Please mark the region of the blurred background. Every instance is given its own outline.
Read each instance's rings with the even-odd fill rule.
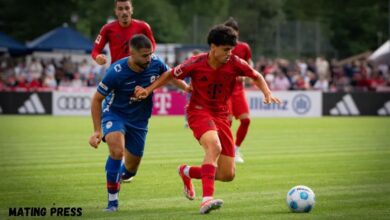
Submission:
[[[252,49],[254,68],[263,73],[271,89],[276,91],[305,90],[335,93],[364,92],[383,92],[390,91],[390,76],[389,72],[390,56],[390,0],[363,1],[311,0],[215,0],[208,2],[197,0],[159,0],[133,0],[134,18],[143,20],[150,24],[157,42],[156,54],[163,58],[171,67],[187,58],[194,49],[207,50],[206,35],[211,27],[233,17],[238,21],[240,28],[240,40],[248,43]],[[78,90],[89,87],[94,89],[103,76],[107,67],[97,65],[89,55],[95,38],[104,24],[115,19],[113,10],[115,2],[106,0],[88,1],[66,0],[60,2],[45,0],[30,1],[26,0],[12,1],[0,0],[0,43],[0,91],[51,91]],[[251,82],[246,82],[247,90],[251,89]]]

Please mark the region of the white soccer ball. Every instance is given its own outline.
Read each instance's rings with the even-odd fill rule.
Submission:
[[[306,186],[300,185],[292,188],[288,191],[286,200],[289,208],[292,212],[310,212],[314,206],[315,202],[315,195],[313,191],[308,187]]]

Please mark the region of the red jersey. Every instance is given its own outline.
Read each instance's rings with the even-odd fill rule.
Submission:
[[[249,63],[249,61],[252,57],[251,51],[249,46],[248,44],[244,42],[238,41],[237,44],[232,51],[232,54],[236,55]],[[244,90],[244,86],[242,80],[237,79],[236,84],[236,86],[234,90],[237,92],[243,92]]]
[[[236,55],[242,59],[248,62],[252,57],[251,51],[249,46],[248,44],[244,42],[238,41],[237,44],[232,51],[232,54]]]
[[[125,57],[129,56],[129,41],[133,35],[138,34],[143,34],[151,40],[153,49],[153,51],[156,45],[154,37],[150,27],[146,22],[139,20],[135,19],[131,19],[131,22],[129,26],[125,27],[121,27],[118,20],[114,21],[103,26],[100,32],[95,41],[93,49],[92,54],[93,59],[95,60],[97,55],[99,55],[102,51],[107,42],[109,43],[110,52],[111,56],[111,64],[118,60]]]
[[[208,53],[203,53],[201,54],[190,58],[181,64],[172,69],[171,72],[175,78],[182,79],[188,76],[191,78],[191,82],[193,89],[190,101],[188,108],[203,109],[213,112],[220,113],[227,113],[228,111],[227,101],[232,93],[237,76],[246,76],[256,80],[258,76],[253,68],[249,66],[247,62],[234,55],[233,54],[227,62],[217,69],[213,69],[208,63]]]

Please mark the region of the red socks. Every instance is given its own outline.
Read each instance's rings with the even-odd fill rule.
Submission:
[[[235,145],[237,146],[241,146],[242,143],[245,138],[248,131],[249,126],[250,122],[250,119],[248,118],[244,118],[246,119],[240,119],[240,123],[239,127],[237,131],[236,137],[236,141]]]
[[[214,193],[214,186],[216,171],[216,167],[215,167],[211,164],[203,164],[201,168],[202,187],[203,191],[203,197],[212,197]]]
[[[188,174],[190,178],[199,179],[201,179],[202,175],[201,177],[201,167],[198,167],[192,166],[189,168],[189,172]]]

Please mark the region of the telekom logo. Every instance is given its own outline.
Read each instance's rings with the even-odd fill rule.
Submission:
[[[165,115],[168,114],[167,108],[168,109],[170,109],[172,106],[171,102],[172,98],[170,93],[158,93],[154,95],[154,105],[158,110],[157,114]]]

